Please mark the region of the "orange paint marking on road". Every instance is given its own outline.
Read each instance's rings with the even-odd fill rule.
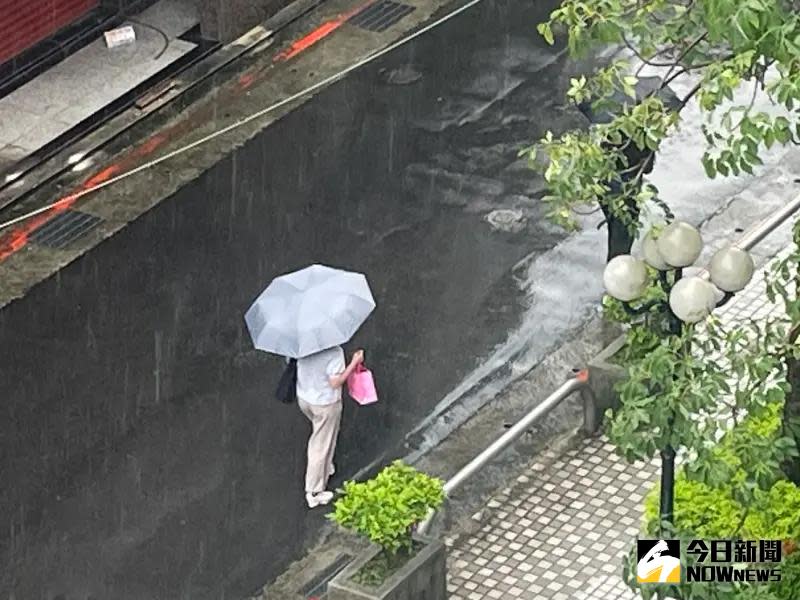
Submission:
[[[133,155],[141,157],[152,153],[167,140],[167,136],[162,134],[152,136],[134,150]]]
[[[28,220],[21,226],[15,229],[0,238],[0,261],[4,260],[27,245],[30,235],[37,229],[56,215],[68,209],[77,199],[75,195],[71,195],[65,197],[48,210]]]
[[[80,189],[83,191],[101,184],[107,181],[122,170],[120,164],[112,164],[94,175],[88,179],[82,184]]]
[[[325,38],[338,29],[348,20],[372,4],[374,0],[371,1],[335,18],[324,23],[309,33],[294,42],[287,48],[275,56],[273,62],[280,62],[288,60],[296,56]]]
[[[28,244],[31,234],[54,217],[72,207],[80,198],[79,194],[74,193],[60,199],[48,210],[27,220],[23,224],[4,235],[0,236],[0,261],[4,260],[24,247]],[[113,164],[87,179],[80,187],[81,191],[88,190],[109,180],[121,170],[121,165]]]
[[[246,73],[240,77],[238,81],[239,85],[241,89],[246,89],[250,87],[256,80],[255,74],[251,73]]]

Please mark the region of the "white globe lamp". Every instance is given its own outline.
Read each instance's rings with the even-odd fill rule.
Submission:
[[[652,230],[647,233],[642,242],[642,254],[645,262],[652,267],[658,270],[663,271],[669,270],[672,267],[665,261],[658,248],[657,241]]]
[[[644,262],[629,255],[622,255],[614,258],[606,265],[603,275],[604,286],[609,295],[623,302],[629,302],[642,296],[648,285],[648,275],[647,268]]]
[[[752,278],[755,269],[755,265],[752,256],[746,251],[729,245],[715,253],[711,260],[709,268],[711,280],[721,291],[735,293],[745,288]]]
[[[697,323],[708,317],[716,306],[716,294],[713,286],[702,278],[694,276],[684,278],[677,282],[670,292],[669,303],[671,310],[680,320],[686,323]]]
[[[692,265],[699,257],[703,247],[702,239],[699,231],[691,225],[682,221],[674,221],[663,229],[656,242],[657,248],[664,261],[670,266],[676,268],[682,268]]]

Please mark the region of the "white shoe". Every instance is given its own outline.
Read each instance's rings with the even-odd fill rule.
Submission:
[[[333,498],[334,495],[333,492],[327,491],[315,493],[306,493],[306,500],[309,508],[314,508],[318,506],[325,505],[329,504]]]

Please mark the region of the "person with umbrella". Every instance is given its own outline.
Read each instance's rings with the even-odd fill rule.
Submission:
[[[313,265],[304,269],[275,279],[259,296],[245,315],[245,320],[256,348],[289,358],[296,371],[295,393],[301,410],[311,423],[312,430],[308,443],[305,482],[306,501],[310,509],[328,503],[333,499],[333,493],[325,489],[334,469],[333,460],[342,412],[342,388],[350,375],[363,361],[363,350],[357,350],[347,366],[341,344],[349,341],[376,306],[365,276],[320,265]]]
[[[335,347],[297,360],[297,398],[300,409],[312,424],[312,432],[308,441],[307,462],[305,481],[306,500],[309,508],[327,504],[332,500],[334,494],[326,489],[329,478],[336,472],[333,461],[340,426],[342,410],[342,388],[350,375],[363,361],[363,350],[359,350],[354,353],[349,364],[345,367],[345,354],[340,345]]]

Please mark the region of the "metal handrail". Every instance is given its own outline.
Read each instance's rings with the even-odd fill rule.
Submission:
[[[444,484],[445,497],[448,497],[472,476],[520,437],[533,425],[574,393],[579,391],[584,393],[584,430],[591,431],[596,429],[596,419],[594,409],[594,404],[588,384],[589,380],[589,371],[585,369],[578,372],[518,421],[502,435],[464,466]],[[417,528],[417,532],[422,535],[426,534],[436,512],[431,511],[426,518]]]
[[[749,250],[754,247],[779,226],[796,212],[800,209],[800,194],[796,198],[749,230],[733,245],[743,250]],[[800,183],[800,180],[795,180],[796,183]]]
[[[800,209],[800,194],[786,205],[745,232],[732,246],[747,251],[753,248],[796,212]],[[709,267],[704,267],[696,276],[706,279],[710,279],[710,272]],[[794,182],[800,184],[800,178]]]
[[[446,499],[467,480],[514,442],[529,428],[575,392],[582,391],[583,401],[584,421],[583,428],[586,433],[593,433],[598,429],[599,423],[596,404],[589,383],[589,371],[585,368],[564,383],[554,392],[530,411],[512,427],[468,463],[443,485]],[[732,246],[744,250],[750,250],[800,209],[800,194],[795,199],[747,231]],[[417,528],[419,534],[424,535],[430,527],[435,512],[431,511],[425,520],[421,522]],[[710,272],[709,267],[705,267],[696,275],[709,280]],[[794,183],[800,183],[798,178]]]

